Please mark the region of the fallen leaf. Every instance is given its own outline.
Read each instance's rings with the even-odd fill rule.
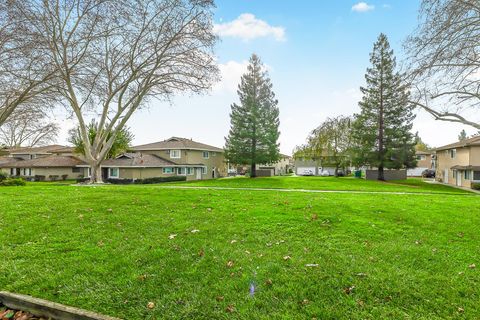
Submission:
[[[361,277],[365,277],[368,275],[365,273],[357,273],[356,276]]]
[[[199,253],[198,251],[198,256],[203,257],[205,253],[204,250],[205,249],[200,249]]]
[[[246,250],[245,251],[246,254],[250,254],[250,251]]]
[[[305,267],[317,267],[320,265],[318,264],[306,264]]]
[[[415,242],[416,245],[420,245],[421,243],[421,241],[417,240]]]
[[[211,212],[212,210],[212,208],[207,208],[207,211]]]
[[[195,229],[190,232],[192,233],[197,233],[201,230]]]
[[[458,307],[458,309],[457,309],[459,313],[464,313],[464,311],[465,311],[463,307]]]
[[[235,312],[235,307],[232,305],[228,305],[226,309],[226,312],[231,313]]]
[[[307,305],[311,302],[307,299],[303,299],[305,300],[302,300],[301,304],[303,305]]]
[[[155,306],[154,302],[148,302],[147,307],[149,309],[154,309],[155,307]]]
[[[287,255],[288,256],[284,256],[283,259],[284,260],[286,261],[291,259],[291,257]]]
[[[104,246],[104,244],[103,240],[100,240],[97,244],[97,246],[102,247]]]
[[[462,232],[461,232],[457,234],[458,237],[463,238],[464,237],[464,233]]]
[[[476,267],[476,265],[474,264],[470,264],[468,267],[471,269],[475,269]]]
[[[313,221],[318,219],[318,213],[317,215],[316,213],[312,215],[311,220]]]
[[[114,209],[110,208],[106,210],[109,212],[112,212],[113,210]]]
[[[232,268],[234,266],[234,262],[235,261],[229,260],[226,265],[228,268]]]
[[[464,272],[459,272],[458,275],[464,275]]]
[[[231,242],[229,243],[233,244],[237,242],[237,240],[231,240]]]
[[[361,307],[364,307],[365,306],[365,302],[364,301],[360,299],[361,300],[357,300],[357,304]]]
[[[224,300],[224,296],[217,296],[216,299],[216,301],[220,302]]]
[[[174,239],[177,235],[178,234],[170,234],[168,238],[170,239]]]
[[[82,215],[81,213],[78,217],[79,219],[83,219],[84,217],[83,213]]]
[[[352,293],[353,293],[353,292],[355,288],[355,286],[353,285],[349,287],[345,287],[344,289],[344,293],[348,295]]]
[[[270,286],[272,286],[273,282],[271,279],[267,279],[265,282],[265,285]]]
[[[383,299],[387,302],[392,301],[393,297],[392,299],[392,296],[388,296]]]

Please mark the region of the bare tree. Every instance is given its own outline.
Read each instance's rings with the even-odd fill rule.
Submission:
[[[213,48],[217,39],[212,30],[212,0],[50,0],[41,1],[25,0],[17,3],[17,7],[22,13],[22,18],[27,19],[44,42],[49,43],[49,57],[57,69],[61,80],[58,89],[65,105],[77,119],[84,144],[86,160],[92,169],[91,182],[101,182],[100,165],[108,153],[116,137],[136,110],[145,106],[153,99],[167,100],[175,93],[186,92],[201,93],[210,87],[219,75],[213,54]],[[96,137],[92,142],[88,137],[88,124],[85,119],[94,116],[98,125]]]
[[[16,6],[15,1],[0,1],[0,127],[7,120],[18,107],[25,106],[24,111],[28,108],[36,108],[49,106],[54,99],[51,94],[52,85],[51,81],[54,79],[55,73],[54,65],[50,64],[46,58],[45,53],[45,45],[41,43],[32,30],[30,25],[24,20],[19,18]]]
[[[19,106],[12,114],[11,117],[6,120],[0,128],[0,145],[8,147],[18,147],[22,146],[31,147],[44,145],[52,143],[56,141],[59,131],[59,126],[50,120],[46,112],[38,108],[31,108],[23,106]]]
[[[431,114],[435,119],[465,124],[480,129],[480,4],[478,0],[423,0],[420,11],[420,21],[417,30],[407,39],[406,47],[409,58],[408,65],[412,82],[413,102]]]

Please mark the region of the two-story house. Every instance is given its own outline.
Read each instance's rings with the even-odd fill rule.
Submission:
[[[470,138],[451,144],[440,147],[436,149],[436,164],[437,168],[436,173],[436,179],[444,183],[458,186],[469,187],[474,183],[480,182],[480,136]]]

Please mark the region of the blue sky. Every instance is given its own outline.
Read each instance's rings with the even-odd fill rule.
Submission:
[[[172,104],[152,103],[149,108],[134,115],[129,124],[135,136],[134,143],[138,144],[162,140],[171,136],[186,137],[220,147],[224,145],[224,137],[228,134],[230,105],[237,101],[236,88],[251,53],[258,54],[268,68],[279,103],[281,127],[280,148],[283,153],[290,154],[295,145],[303,143],[308,133],[328,117],[342,114],[349,115],[359,111],[357,104],[360,98],[359,87],[364,84],[364,74],[369,62],[369,54],[376,39],[381,31],[387,35],[399,63],[403,59],[402,42],[416,28],[419,0],[352,1],[348,0],[216,0],[215,29],[221,40],[217,47],[216,53],[223,78],[208,95],[197,97],[184,96],[175,98]],[[435,121],[428,115],[419,110],[414,129],[425,141],[435,146],[446,144],[456,140],[458,134],[464,126]],[[466,127],[467,133],[474,133]]]

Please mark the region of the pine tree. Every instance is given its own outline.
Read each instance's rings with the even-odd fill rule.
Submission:
[[[460,133],[458,137],[458,140],[461,141],[465,140],[467,139],[467,135],[465,130],[463,129]]]
[[[225,154],[226,158],[230,163],[235,164],[250,165],[251,169],[250,176],[255,178],[256,174],[256,165],[276,162],[279,158],[279,146],[278,142],[279,134],[279,110],[277,106],[278,102],[272,89],[272,85],[265,69],[258,56],[253,54],[246,72],[241,78],[241,82],[237,92],[240,100],[240,104],[233,103],[231,106],[231,126],[228,137],[226,139]]]
[[[413,113],[414,107],[409,101],[409,91],[401,76],[396,70],[396,61],[387,38],[384,34],[380,34],[370,56],[371,67],[367,69],[365,77],[367,86],[360,88],[363,95],[362,101],[358,103],[362,111],[355,116],[353,127],[353,136],[356,142],[356,164],[378,167],[378,180],[384,180],[384,168],[391,168],[395,169],[415,166],[414,136],[411,132],[412,122],[415,117]]]

